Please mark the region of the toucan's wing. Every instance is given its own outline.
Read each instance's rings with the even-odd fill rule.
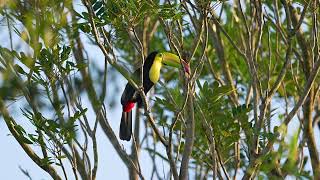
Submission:
[[[121,103],[122,105],[126,105],[129,101],[132,101],[132,99],[136,91],[135,90],[128,82],[122,94],[121,99]]]
[[[122,94],[121,99],[121,104],[123,105],[125,105],[129,102],[127,101],[131,101],[136,102],[137,96],[138,94],[132,85],[129,84],[129,81],[126,85],[126,86]],[[136,81],[138,78],[140,74],[140,69],[142,68],[138,68],[138,70],[137,68],[133,74],[132,78]]]

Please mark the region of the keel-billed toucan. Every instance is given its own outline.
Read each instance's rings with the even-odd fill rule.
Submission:
[[[147,94],[154,84],[156,84],[160,76],[160,72],[162,65],[166,65],[178,68],[183,67],[185,72],[189,74],[189,67],[187,63],[181,59],[177,55],[167,52],[161,52],[163,53],[155,52],[151,52],[147,57],[144,63],[143,68],[143,85],[144,93]],[[142,107],[142,100],[138,92],[128,82],[125,88],[121,97],[121,102],[123,110],[121,119],[119,135],[121,140],[125,140],[129,141],[131,139],[132,129],[132,110],[135,104],[138,103],[138,107]],[[139,76],[141,71],[141,67],[134,72],[134,76]]]

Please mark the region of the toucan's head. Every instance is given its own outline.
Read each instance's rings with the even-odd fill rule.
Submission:
[[[161,52],[156,54],[155,61],[161,62],[162,64],[167,65],[173,67],[180,68],[182,64],[182,68],[183,67],[185,72],[189,74],[190,74],[190,68],[188,64],[184,60],[179,58],[180,57],[172,53],[166,52]]]

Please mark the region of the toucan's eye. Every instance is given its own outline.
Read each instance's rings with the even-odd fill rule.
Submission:
[[[158,56],[161,58],[163,57],[163,54],[161,53],[160,52]]]

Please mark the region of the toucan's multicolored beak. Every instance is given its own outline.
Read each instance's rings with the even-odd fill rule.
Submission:
[[[182,59],[180,60],[179,56],[176,55],[172,53],[166,52],[163,52],[159,54],[162,54],[162,63],[166,65],[178,68],[180,68],[182,64],[183,68],[184,66],[184,71],[189,74],[190,74],[190,69],[189,64]]]

